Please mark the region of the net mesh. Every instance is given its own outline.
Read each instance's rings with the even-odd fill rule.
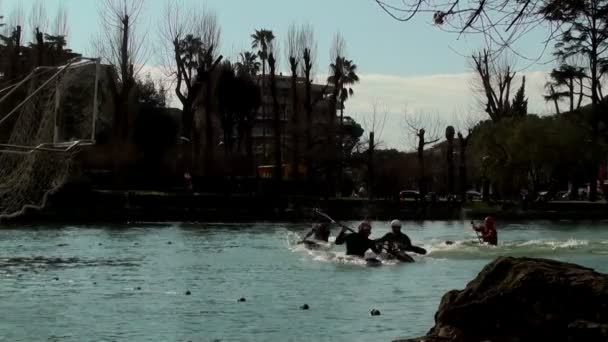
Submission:
[[[45,207],[48,196],[59,189],[67,180],[74,166],[75,149],[51,151],[34,148],[42,144],[50,148],[57,148],[52,144],[55,133],[55,120],[56,92],[70,96],[70,84],[77,75],[71,70],[67,70],[63,75],[45,86],[14,114],[16,118],[7,139],[2,139],[4,143],[16,147],[0,147],[0,219],[13,218],[24,214],[28,208],[41,209]],[[90,119],[78,119],[76,127],[71,127],[70,131],[79,131],[90,136],[91,126],[91,115],[87,115],[92,109],[92,100],[88,108],[84,108],[84,113],[78,117]],[[49,78],[39,78],[35,77],[27,83],[28,95],[32,94]],[[59,96],[61,104],[66,96]],[[60,106],[58,112],[62,112],[64,106]],[[94,84],[94,79],[89,83]]]

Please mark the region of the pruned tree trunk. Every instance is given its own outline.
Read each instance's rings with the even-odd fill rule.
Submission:
[[[462,201],[466,203],[467,180],[466,157],[466,151],[468,140],[470,136],[469,134],[465,139],[461,133],[458,133],[459,145],[460,148],[459,153],[459,191]]]
[[[277,190],[282,178],[282,167],[281,144],[281,122],[277,92],[276,85],[276,76],[275,74],[276,70],[275,59],[272,53],[269,55],[270,79],[270,87],[273,105],[273,127],[274,133],[273,137],[274,145],[275,162],[273,176]]]
[[[367,186],[368,196],[369,200],[372,200],[374,195],[374,183],[375,181],[373,157],[374,155],[374,148],[375,144],[374,140],[375,138],[373,130],[369,136],[368,160],[368,188]]]
[[[297,63],[291,63],[292,81],[292,111],[293,109],[292,118],[292,147],[293,151],[292,162],[292,176],[295,182],[299,181],[300,176],[299,172],[300,156],[300,150],[299,146],[300,142],[300,137],[298,105],[297,78]]]

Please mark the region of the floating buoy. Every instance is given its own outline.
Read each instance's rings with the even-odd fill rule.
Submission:
[[[167,244],[170,245],[173,243],[170,241],[168,241]]]
[[[309,309],[309,305],[307,304],[305,304],[299,307],[301,308],[299,309],[303,310],[307,310]]]
[[[246,300],[243,296],[242,298],[238,299],[238,302],[246,302]]]
[[[98,246],[102,246],[102,243],[98,243]]]
[[[372,309],[370,313],[372,317],[373,316],[377,316],[381,315],[380,311],[376,309]]]
[[[191,295],[191,293],[188,289],[185,293],[187,295]]]
[[[97,283],[95,282],[93,282],[93,285],[97,285]]]
[[[137,286],[139,287],[134,288],[137,290],[141,290],[141,287]]]

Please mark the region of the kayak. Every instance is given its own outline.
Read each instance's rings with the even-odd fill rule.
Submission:
[[[317,241],[305,240],[299,243],[303,244],[306,248],[314,250],[321,249],[327,249],[331,247],[331,244],[327,242],[321,241]]]
[[[380,266],[382,265],[382,261],[376,258],[366,258],[365,261],[367,266],[371,266],[373,267]]]
[[[414,260],[410,255],[405,252],[401,251],[394,251],[396,252],[388,253],[384,253],[383,252],[382,257],[387,260],[392,260],[396,259],[400,261],[401,262],[406,262],[410,263],[415,261]]]

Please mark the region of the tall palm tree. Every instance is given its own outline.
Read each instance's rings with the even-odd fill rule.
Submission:
[[[240,52],[239,57],[240,61],[236,63],[236,67],[239,72],[248,74],[253,77],[257,76],[261,68],[261,64],[258,60],[258,55],[250,51]]]
[[[270,50],[272,50],[272,45],[275,38],[274,34],[271,30],[263,29],[255,30],[254,34],[251,35],[253,49],[258,49],[258,54],[262,62],[262,82],[261,86],[262,94],[262,98],[264,97],[265,87],[266,63],[268,59],[268,55]],[[266,116],[266,109],[264,105],[262,105],[262,110],[263,120]],[[266,126],[264,122],[263,127],[263,139],[265,139],[266,133]],[[266,144],[264,140],[263,145],[263,150],[264,156],[266,153]]]
[[[339,167],[338,174],[339,180],[341,180],[342,174],[342,164],[343,144],[344,104],[348,98],[354,94],[353,89],[349,86],[359,82],[359,78],[357,74],[357,65],[351,60],[338,56],[335,63],[330,64],[331,74],[328,79],[328,82],[334,85],[334,98],[333,102],[335,107],[339,99],[340,103],[340,113],[339,134],[338,147],[339,145],[338,156],[339,160],[338,167]]]
[[[268,57],[270,72],[270,86],[272,99],[273,117],[274,156],[275,162],[273,177],[276,186],[275,190],[279,190],[279,186],[282,178],[282,166],[281,143],[281,125],[277,93],[276,78],[276,60],[273,53],[271,52]]]

